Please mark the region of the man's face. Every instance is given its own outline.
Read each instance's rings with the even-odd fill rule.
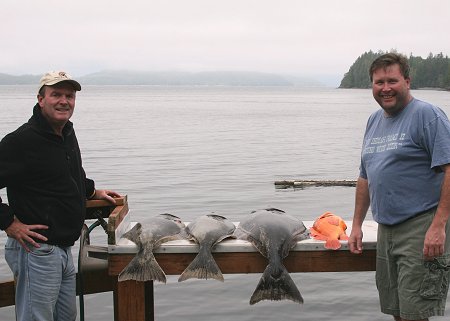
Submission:
[[[43,115],[49,122],[52,127],[62,129],[67,122],[71,117],[74,112],[76,92],[71,84],[62,82],[53,86],[47,86],[45,89],[45,95],[43,96],[38,95],[38,101]]]
[[[387,67],[386,69],[381,68],[376,70],[375,71],[372,76],[372,87],[373,95],[375,99],[388,115],[394,115],[401,111],[409,102],[412,98],[410,94],[410,78],[405,79],[401,74],[399,65],[395,64]]]

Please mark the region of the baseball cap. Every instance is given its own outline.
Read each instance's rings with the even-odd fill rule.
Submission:
[[[81,90],[81,86],[77,81],[73,80],[71,76],[65,72],[63,71],[52,71],[44,74],[40,80],[39,88],[39,92],[43,86],[51,86],[61,82],[67,82],[71,83],[76,91],[80,91]]]

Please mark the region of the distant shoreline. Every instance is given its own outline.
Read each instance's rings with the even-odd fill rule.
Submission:
[[[310,86],[321,87],[326,85],[320,81],[312,78],[295,75],[248,71],[224,71],[202,72],[190,72],[168,71],[157,72],[123,71],[118,71],[113,70],[93,73],[84,76],[76,77],[79,82],[85,85],[145,85],[168,86],[282,86]],[[0,73],[0,85],[18,85],[37,84],[41,76],[35,75],[26,75],[16,76]]]
[[[167,87],[176,88],[190,87],[205,88],[248,88],[252,87],[257,88],[271,87],[276,88],[317,88],[332,89],[347,90],[351,89],[366,90],[371,90],[371,88],[360,88],[356,87],[348,88],[344,88],[336,86],[320,85],[255,85],[251,84],[247,85],[246,84],[234,85],[208,84],[176,84],[178,85],[170,84],[83,84],[83,86],[102,86],[109,87],[118,86],[140,87],[169,88]],[[424,90],[433,91],[439,91],[450,92],[450,89],[429,87],[425,87],[421,88],[412,88],[411,91],[426,91]],[[36,83],[16,84],[8,84],[0,83],[0,87],[13,86],[28,86],[33,87],[37,86]]]

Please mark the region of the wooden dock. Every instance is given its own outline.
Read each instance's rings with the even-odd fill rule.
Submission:
[[[87,255],[94,257],[105,257],[107,261],[103,269],[83,272],[84,294],[113,291],[114,309],[114,320],[119,321],[131,320],[138,321],[147,321],[154,320],[154,311],[153,282],[117,281],[117,276],[136,254],[137,246],[132,242],[120,236],[137,222],[132,222],[132,214],[128,209],[128,205],[125,197],[122,205],[113,208],[109,207],[105,210],[105,203],[96,203],[103,215],[108,216],[108,247],[88,247]],[[291,251],[288,257],[284,260],[284,264],[290,273],[306,272],[323,272],[374,271],[376,254],[376,222],[366,221],[363,226],[364,234],[364,252],[360,255],[353,255],[348,250],[347,243],[344,241],[340,250],[334,251],[323,248],[324,242],[311,239],[300,241]],[[249,243],[241,240],[227,239],[217,245],[212,252],[223,274],[234,273],[263,273],[268,261]],[[167,275],[180,275],[198,253],[198,245],[186,240],[166,242],[154,252],[156,259]],[[0,307],[14,304],[14,292],[13,281],[0,283]],[[305,225],[309,227],[314,223],[305,221]]]

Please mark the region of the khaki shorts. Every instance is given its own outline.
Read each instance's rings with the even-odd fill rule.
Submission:
[[[425,234],[434,217],[435,209],[396,225],[390,226],[379,224],[378,229],[376,275],[376,282],[379,294],[381,309],[383,313],[401,317],[408,320],[419,320],[434,316],[443,316],[449,286],[450,248],[450,221],[446,227],[447,236],[444,255],[437,258],[437,261],[425,262],[423,258],[423,247]]]

